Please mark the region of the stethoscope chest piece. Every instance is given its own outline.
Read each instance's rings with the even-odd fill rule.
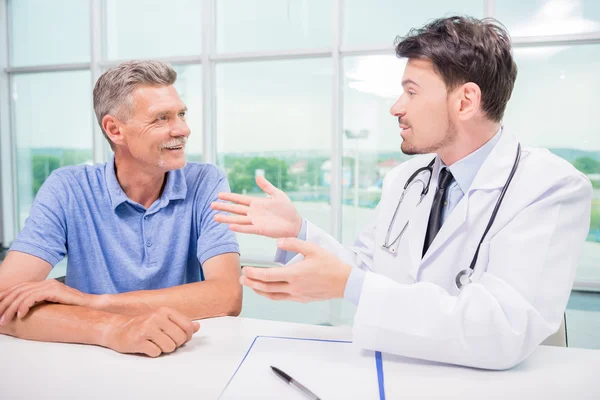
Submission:
[[[455,282],[456,286],[459,291],[465,286],[471,283],[471,277],[473,270],[469,269],[467,270],[462,270],[456,275]]]

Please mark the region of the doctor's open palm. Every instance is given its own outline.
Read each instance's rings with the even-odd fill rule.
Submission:
[[[231,203],[215,202],[211,203],[211,209],[228,212],[232,215],[216,214],[214,218],[217,222],[229,224],[231,230],[240,233],[255,234],[272,238],[297,237],[302,225],[302,220],[289,197],[281,190],[272,185],[264,176],[256,176],[256,182],[260,189],[266,193],[269,197],[255,197],[231,193],[219,193],[218,198]]]

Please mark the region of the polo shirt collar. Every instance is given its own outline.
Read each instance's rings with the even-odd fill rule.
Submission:
[[[161,196],[158,200],[161,208],[167,205],[169,201],[176,200],[185,200],[187,192],[187,185],[183,168],[174,170],[167,172],[165,187]],[[128,201],[133,204],[137,204],[128,198],[119,183],[116,176],[114,154],[113,154],[106,166],[106,181],[112,208],[114,210],[121,204]]]

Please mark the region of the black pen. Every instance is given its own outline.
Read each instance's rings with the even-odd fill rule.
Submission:
[[[287,374],[274,366],[269,366],[275,373],[279,377],[287,383],[301,391],[304,395],[313,400],[320,400],[320,398],[304,386]]]

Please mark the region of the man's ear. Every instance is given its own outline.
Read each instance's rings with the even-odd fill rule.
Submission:
[[[122,144],[124,139],[121,130],[122,123],[115,117],[109,114],[108,114],[103,117],[102,122],[102,127],[104,131],[107,135],[111,142],[115,144]]]
[[[459,101],[458,118],[462,120],[466,120],[473,117],[480,111],[481,97],[481,91],[478,85],[472,82],[468,82],[457,88],[457,94]]]

